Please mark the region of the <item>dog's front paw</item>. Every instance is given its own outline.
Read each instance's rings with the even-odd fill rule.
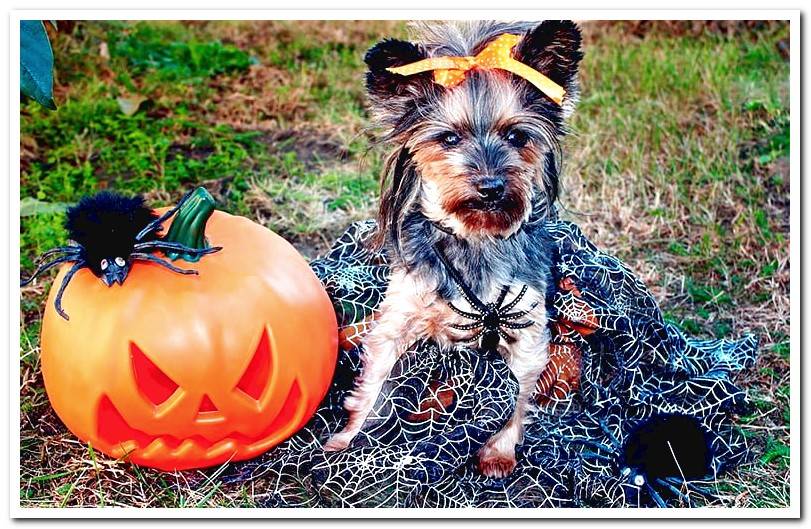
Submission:
[[[332,436],[323,446],[324,451],[332,452],[344,450],[349,444],[355,436],[355,432],[348,432],[342,431]]]
[[[491,446],[485,445],[479,452],[478,468],[481,474],[494,478],[502,478],[507,476],[512,473],[517,463],[514,451],[501,451]]]

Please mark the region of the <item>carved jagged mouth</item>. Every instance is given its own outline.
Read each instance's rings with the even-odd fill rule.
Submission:
[[[237,446],[243,446],[263,441],[267,438],[284,430],[285,426],[300,422],[305,411],[305,403],[298,381],[295,379],[280,411],[271,423],[263,430],[255,435],[247,436],[236,431],[214,441],[200,435],[182,438],[167,434],[161,435],[152,435],[131,426],[112,402],[108,396],[103,395],[100,401],[98,411],[98,437],[110,446],[118,448],[121,456],[139,449],[150,452],[163,449],[176,456],[186,452],[203,450],[208,456],[213,456],[235,451]],[[201,411],[198,418],[209,412]]]
[[[120,457],[137,450],[139,456],[147,457],[152,454],[171,459],[187,453],[213,458],[228,457],[243,448],[247,451],[264,450],[293,433],[293,429],[303,422],[306,406],[298,380],[295,378],[277,415],[265,429],[249,436],[236,431],[215,439],[210,436],[198,435],[180,437],[169,434],[151,434],[130,425],[108,395],[102,395],[98,408],[98,438],[113,450],[115,456]],[[130,342],[130,361],[138,393],[147,402],[153,405],[155,418],[169,419],[176,406],[189,398],[185,390],[166,373],[134,342]],[[254,409],[253,418],[250,413],[245,418],[253,425],[255,421],[271,419],[262,413],[262,396],[266,394],[276,377],[272,355],[271,337],[267,329],[263,329],[254,354],[239,381],[233,389],[233,397]],[[214,425],[228,422],[228,416],[220,410],[208,395],[204,394],[201,398],[194,422],[201,432]],[[235,429],[240,429],[237,423]]]

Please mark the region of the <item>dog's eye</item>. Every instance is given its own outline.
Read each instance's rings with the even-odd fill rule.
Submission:
[[[505,136],[506,141],[512,145],[513,147],[520,148],[524,147],[527,144],[529,137],[526,132],[518,129],[510,129]]]
[[[439,137],[439,141],[445,146],[450,147],[458,145],[461,141],[461,137],[457,134],[453,132],[446,132]]]

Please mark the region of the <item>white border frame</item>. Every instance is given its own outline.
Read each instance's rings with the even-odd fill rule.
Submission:
[[[800,227],[801,152],[800,135],[800,77],[801,35],[799,10],[464,10],[248,10],[228,11],[206,10],[81,10],[44,9],[11,11],[9,19],[9,125],[10,129],[9,184],[9,223],[10,243],[8,280],[11,323],[9,342],[10,418],[9,475],[10,515],[14,518],[244,518],[349,518],[364,517],[409,519],[422,518],[711,518],[800,518],[800,390],[790,391],[790,473],[791,479],[790,506],[786,508],[691,508],[677,509],[519,509],[515,508],[493,509],[423,509],[401,508],[375,509],[298,508],[294,509],[252,509],[230,508],[202,509],[85,507],[81,508],[41,508],[21,507],[19,501],[20,477],[19,371],[20,318],[19,255],[20,103],[16,88],[19,83],[19,21],[27,19],[58,20],[246,20],[261,19],[296,20],[382,20],[521,18],[533,19],[572,18],[584,20],[714,20],[790,20],[790,119],[790,189],[795,190],[794,203],[790,208],[790,260],[794,265],[790,271],[790,380],[799,381],[801,368]]]

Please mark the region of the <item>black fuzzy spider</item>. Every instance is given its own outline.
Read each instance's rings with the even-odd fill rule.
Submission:
[[[713,492],[698,484],[713,474],[713,448],[708,432],[696,417],[675,413],[657,413],[633,425],[622,443],[603,420],[597,421],[609,444],[588,438],[579,438],[574,441],[590,448],[580,451],[584,460],[592,459],[605,463],[616,464],[627,505],[640,504],[640,494],[645,494],[659,507],[664,508],[668,506],[663,494],[679,499],[687,505],[692,506],[690,491],[700,496],[711,497]]]
[[[171,209],[159,216],[146,206],[142,196],[127,197],[114,192],[102,191],[95,195],[82,198],[77,205],[68,209],[65,224],[69,237],[76,244],[57,247],[47,251],[37,259],[38,266],[29,278],[21,282],[21,287],[29,284],[39,275],[56,266],[68,262],[74,263],[65,276],[54,299],[57,313],[65,319],[70,320],[61,305],[62,295],[73,277],[81,268],[88,268],[109,287],[115,283],[123,284],[133,263],[137,261],[147,261],[156,263],[174,272],[187,275],[198,274],[196,270],[176,267],[168,261],[151,254],[156,251],[169,250],[197,256],[218,252],[222,247],[194,248],[174,242],[162,240],[161,230],[162,224],[179,210],[192,194],[188,193]]]

